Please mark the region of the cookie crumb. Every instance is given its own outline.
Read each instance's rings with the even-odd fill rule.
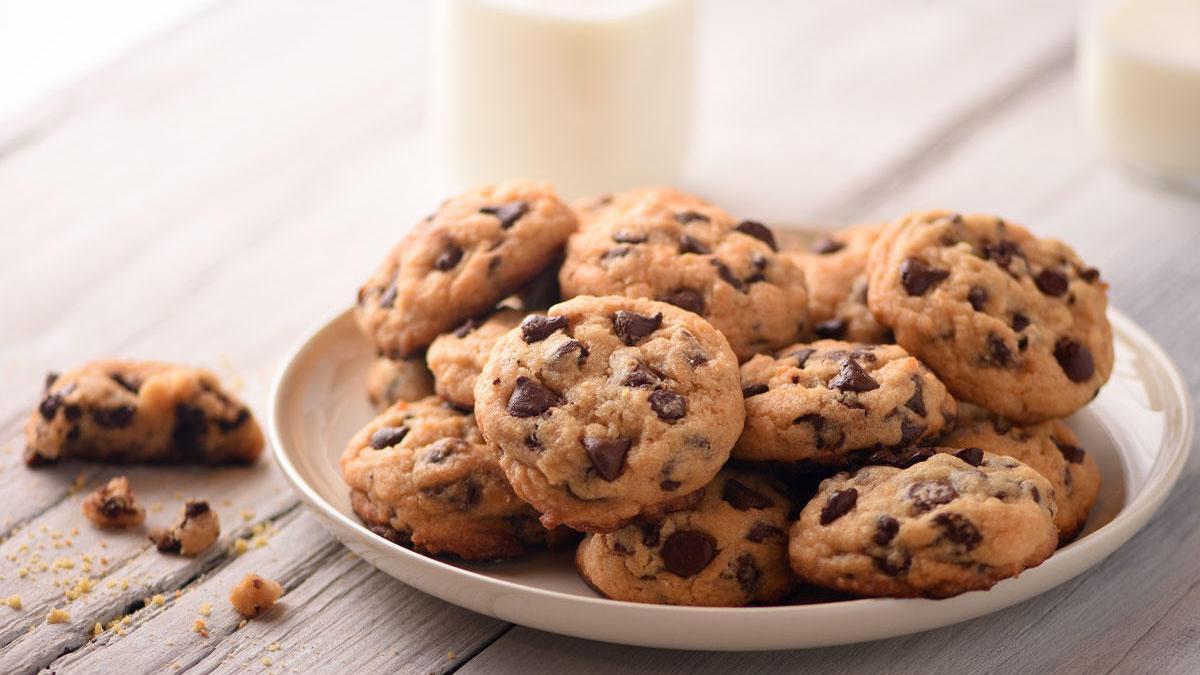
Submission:
[[[18,610],[22,609],[22,598],[18,595],[15,594],[10,596],[5,600],[5,604],[9,607],[13,609]]]
[[[281,647],[278,642],[272,642],[267,646],[266,651],[272,652],[279,651]]]
[[[219,519],[215,511],[211,509],[205,500],[188,500],[181,509],[180,515],[170,529],[156,528],[149,533],[149,538],[161,552],[171,552],[190,557],[197,556],[209,547],[218,537],[220,532]]]
[[[91,634],[93,639],[98,638],[104,631],[104,626],[99,622],[95,622],[92,628]]]
[[[53,608],[49,613],[46,621],[50,624],[65,623],[70,621],[70,614],[64,610],[57,608]]]
[[[206,623],[201,619],[196,619],[193,625],[193,631],[205,638],[209,638],[209,634]]]
[[[245,576],[232,590],[229,597],[230,601],[238,612],[243,616],[249,618],[254,618],[271,607],[283,593],[283,587],[272,580],[266,579],[256,574],[250,573]]]
[[[166,603],[165,597],[161,594],[156,594],[151,597],[149,602],[146,604],[157,606],[162,606]]]
[[[198,613],[205,617],[211,616],[212,607],[211,603],[207,602],[203,602],[198,609]]]
[[[145,509],[137,503],[126,476],[119,476],[112,479],[104,486],[86,497],[82,504],[82,511],[85,517],[97,527],[106,528],[131,528],[142,524],[145,519]]]

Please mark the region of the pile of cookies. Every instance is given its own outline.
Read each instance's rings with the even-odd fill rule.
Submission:
[[[547,184],[517,181],[475,190],[446,201],[392,250],[357,295],[356,320],[379,356],[368,377],[367,392],[381,413],[351,439],[340,461],[355,512],[376,534],[427,554],[483,561],[516,557],[536,548],[577,546],[575,560],[581,578],[604,597],[641,602],[721,606],[785,602],[807,584],[859,596],[944,597],[989,586],[1039,564],[1080,531],[1100,488],[1100,471],[1062,419],[1090,401],[1109,376],[1114,359],[1104,283],[1070,248],[995,217],[939,211],[916,213],[887,224],[852,228],[791,251],[763,223],[736,219],[714,204],[670,188],[639,188],[567,206]]]

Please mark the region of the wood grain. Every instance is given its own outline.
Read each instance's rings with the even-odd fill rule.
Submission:
[[[20,463],[21,430],[45,371],[110,353],[204,364],[243,384],[241,393],[261,417],[277,359],[312,323],[348,303],[363,276],[407,227],[441,199],[443,186],[432,172],[423,111],[427,39],[423,4],[364,0],[341,3],[227,0],[23,115],[0,123],[0,289],[0,565],[0,597],[20,593],[22,610],[0,606],[0,672],[232,670],[419,671],[581,671],[680,672],[703,670],[1196,672],[1200,570],[1185,562],[1200,557],[1200,493],[1195,462],[1152,524],[1097,569],[1034,600],[981,619],[915,636],[833,649],[739,655],[637,649],[566,638],[490,620],[417,592],[352,558],[298,507],[271,462],[243,470],[128,469],[143,502],[164,504],[150,520],[169,521],[184,492],[211,499],[226,526],[223,544],[196,561],[160,555],[137,533],[113,536],[88,529],[79,517],[77,480],[94,487],[118,469],[73,463],[32,472]],[[793,7],[759,0],[749,3],[707,3],[701,25],[702,70],[695,149],[688,184],[747,216],[830,225],[889,218],[910,209],[937,206],[996,212],[1073,243],[1112,283],[1112,300],[1179,356],[1193,353],[1200,315],[1193,311],[1200,274],[1200,204],[1128,180],[1101,157],[1076,121],[1070,41],[1079,2],[817,2]],[[92,565],[97,588],[69,604],[53,578],[79,578],[81,568],[21,578],[29,541],[49,546],[42,558],[95,554],[103,537],[108,566]],[[230,586],[249,569],[282,580],[288,589],[280,608],[240,629],[225,598]],[[277,528],[265,547],[231,556],[228,542],[265,522]],[[90,625],[132,612],[128,627],[90,639]],[[202,602],[212,603],[208,639],[191,631]],[[1194,396],[1200,388],[1200,366],[1180,362]],[[71,548],[54,549],[51,534],[75,528]],[[71,622],[46,624],[48,610],[66,606]],[[158,592],[164,605],[140,604]]]

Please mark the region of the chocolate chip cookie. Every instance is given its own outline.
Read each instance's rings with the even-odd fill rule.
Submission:
[[[492,347],[498,338],[519,325],[527,312],[509,308],[503,308],[482,320],[470,319],[451,332],[440,336],[430,345],[427,354],[428,365],[436,380],[436,391],[443,399],[468,409],[474,406],[474,389],[477,377],[485,364]]]
[[[793,504],[781,488],[757,473],[725,469],[703,491],[705,496],[692,508],[675,511],[658,521],[632,524],[609,534],[589,534],[577,549],[576,564],[581,575],[592,588],[607,598],[637,602],[705,606],[738,606],[776,602],[794,586],[794,577],[788,565],[786,533]]]
[[[613,195],[593,209],[581,209],[581,229],[570,239],[559,282],[565,298],[581,295],[619,295],[660,300],[703,316],[725,335],[740,360],[796,341],[807,326],[807,300],[802,273],[788,255],[780,255],[773,232],[757,221],[736,221],[722,210],[695,197],[669,188],[643,188]]]
[[[987,589],[1000,580],[1042,563],[1055,550],[1059,538],[1054,522],[1056,509],[1052,486],[1037,471],[1013,459],[971,448],[950,453],[939,453],[906,469],[870,465],[852,474],[843,472],[823,482],[816,496],[805,507],[791,530],[789,548],[791,566],[801,579],[814,584],[865,596],[946,597],[969,591]]]
[[[30,466],[55,462],[63,457],[114,462],[194,462],[215,463],[255,461],[263,449],[264,438],[248,407],[222,387],[217,377],[209,371],[160,362],[108,359],[91,362],[62,374],[47,375],[42,399],[25,426],[26,445],[25,460]]]
[[[562,524],[585,531],[604,532],[616,530],[636,516],[652,513],[670,501],[693,492],[709,482],[725,462],[744,421],[736,358],[725,338],[700,316],[664,303],[643,299],[583,296],[553,306],[545,315],[532,315],[497,341],[475,387],[475,413],[482,433],[501,453],[500,463],[518,495],[543,512],[542,522],[548,526]]]
[[[742,388],[746,409],[746,424],[732,455],[745,460],[772,460],[842,466],[855,462],[859,455],[875,450],[912,445],[935,436],[953,420],[957,404],[937,377],[898,345],[866,345],[833,340],[823,340],[806,344],[795,344],[772,355],[757,355],[741,367]]]
[[[1053,486],[1057,511],[1055,522],[1060,534],[1060,542],[1065,543],[1073,539],[1083,527],[1100,490],[1101,475],[1095,460],[1079,446],[1079,439],[1062,420],[1053,420],[1031,425],[1018,425],[974,406],[966,405],[953,429],[940,442],[951,447],[980,447],[996,454],[1015,458],[1039,472]]]
[[[390,252],[379,269],[359,291],[355,315],[360,326],[377,349],[393,359],[415,356],[439,335],[491,309],[502,299],[532,280],[555,260],[576,223],[572,210],[557,197],[549,184],[516,181],[481,188],[448,200]]]
[[[1052,239],[1037,239],[1024,228],[992,216],[931,211],[910,215],[888,226],[873,246],[868,266],[870,307],[877,320],[893,329],[897,341],[933,369],[956,397],[977,404],[1019,422],[1030,423],[1069,415],[1092,399],[1109,377],[1113,363],[1112,331],[1106,316],[1106,286],[1096,269],[1085,264],[1069,246]]]
[[[883,226],[877,225],[861,225],[830,234],[819,239],[806,249],[793,252],[792,257],[803,270],[808,296],[811,339],[836,339],[867,343],[894,343],[890,330],[878,323],[867,306],[868,286],[866,268],[870,250]]]
[[[400,400],[413,402],[434,394],[434,379],[423,358],[399,359],[391,359],[385,356],[380,356],[373,363],[368,371],[367,380],[367,390],[369,401],[380,412]]]
[[[433,396],[414,403],[398,402],[369,423],[352,438],[341,458],[342,476],[351,489],[351,507],[375,534],[427,554],[452,554],[465,559],[497,559],[514,557],[548,540],[548,532],[539,524],[537,512],[513,493],[499,467],[495,453],[484,444],[471,415],[452,408]]]

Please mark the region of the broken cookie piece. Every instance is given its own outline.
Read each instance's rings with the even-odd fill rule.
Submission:
[[[86,497],[82,504],[82,511],[85,517],[97,527],[108,528],[131,528],[142,524],[145,519],[145,509],[137,503],[126,477],[120,476],[112,479],[104,486]]]
[[[60,375],[48,374],[42,399],[25,426],[27,465],[50,464],[66,457],[113,462],[183,462],[204,463],[253,462],[265,445],[262,433],[248,407],[222,387],[216,375],[206,370],[159,362],[108,359],[92,362]]]
[[[198,555],[208,548],[218,537],[220,532],[219,520],[216,512],[211,509],[205,500],[190,500],[185,503],[177,520],[169,529],[155,528],[149,534],[149,538],[161,552],[177,553],[190,557]]]
[[[249,573],[231,590],[229,598],[235,609],[243,616],[247,618],[254,618],[274,605],[283,593],[283,587],[276,582],[253,573]]]

